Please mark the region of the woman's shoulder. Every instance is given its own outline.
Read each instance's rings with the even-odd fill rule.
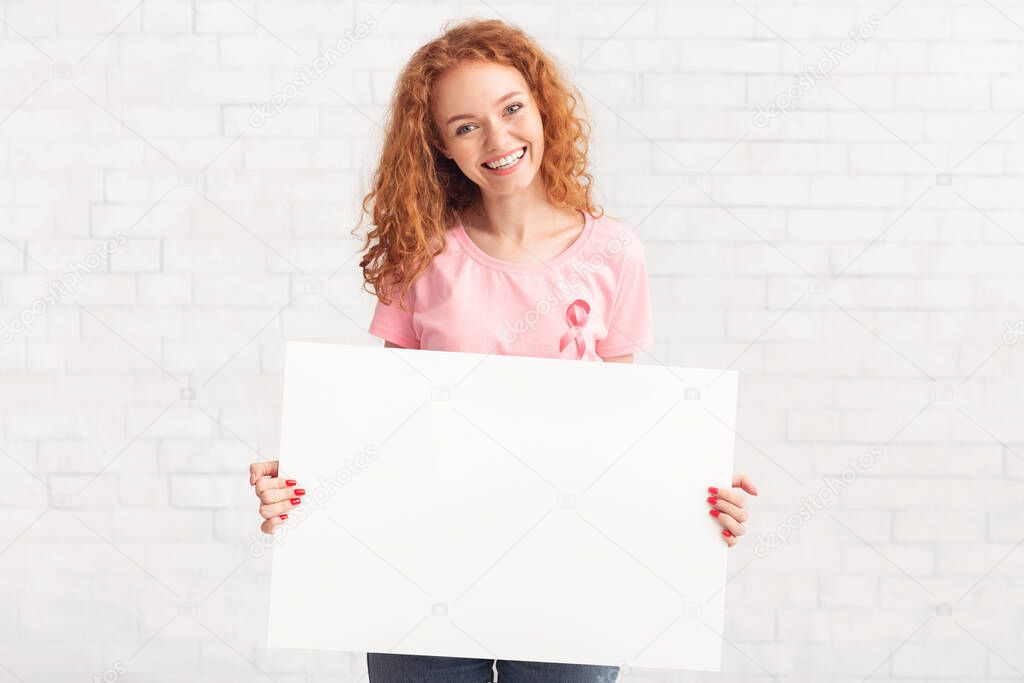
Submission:
[[[438,278],[445,280],[449,279],[452,270],[457,269],[466,256],[463,248],[455,234],[457,223],[448,224],[442,234],[434,235],[428,242],[430,251],[433,255],[426,267],[415,280],[413,284],[413,289],[435,286]]]
[[[624,219],[620,219],[604,214],[599,217],[593,219],[594,224],[593,233],[588,251],[600,254],[613,261],[618,259],[627,260],[643,256],[643,244],[637,231]]]

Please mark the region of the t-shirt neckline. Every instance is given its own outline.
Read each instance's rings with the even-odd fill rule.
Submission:
[[[560,265],[576,256],[586,245],[590,238],[594,228],[594,218],[586,211],[576,210],[584,215],[584,228],[573,243],[559,254],[551,259],[543,262],[534,261],[519,263],[502,260],[491,256],[480,249],[467,234],[463,225],[460,212],[456,212],[456,224],[453,229],[456,238],[471,257],[482,264],[495,269],[510,272],[541,272]]]

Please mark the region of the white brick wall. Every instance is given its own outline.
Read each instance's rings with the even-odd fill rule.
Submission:
[[[1024,674],[1024,409],[1022,343],[1003,335],[1024,317],[1024,0],[787,1],[399,2],[216,0],[0,0],[0,321],[19,315],[58,277],[118,230],[128,239],[0,351],[0,470],[4,475],[0,533],[0,680],[279,681],[359,680],[363,657],[321,652],[277,653],[263,647],[270,558],[249,555],[259,519],[246,476],[247,462],[275,457],[284,339],[376,343],[365,331],[374,302],[361,292],[350,228],[379,143],[379,124],[397,69],[445,20],[462,16],[502,17],[532,32],[575,73],[594,121],[593,161],[603,205],[637,227],[647,250],[658,344],[642,362],[735,368],[741,375],[736,467],[761,486],[748,536],[730,555],[725,663],[721,676],[632,670],[623,681],[832,681],[1019,680]],[[380,26],[327,73],[257,127],[249,105],[269,101],[313,55],[369,14]],[[874,14],[881,28],[802,91],[790,110],[758,126],[754,114]],[[882,457],[807,521],[789,518],[855,458],[877,445]],[[757,542],[784,528],[792,535],[775,549]],[[305,292],[310,278],[327,282],[323,295]]]

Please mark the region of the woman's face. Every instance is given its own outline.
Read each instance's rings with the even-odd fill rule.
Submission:
[[[441,137],[441,152],[456,163],[465,176],[479,186],[482,192],[500,195],[514,194],[527,188],[537,175],[544,150],[543,128],[539,111],[526,82],[517,69],[499,64],[471,62],[452,68],[434,84],[434,118]],[[493,165],[505,168],[488,168],[487,161]]]

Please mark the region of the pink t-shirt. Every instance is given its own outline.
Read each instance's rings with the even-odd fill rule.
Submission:
[[[409,311],[403,311],[395,300],[387,306],[378,301],[368,332],[404,348],[589,360],[595,361],[636,352],[652,345],[651,314],[644,248],[634,231],[606,215],[596,219],[585,213],[585,227],[577,239],[567,250],[545,262],[512,263],[489,256],[473,243],[459,220],[446,231],[446,250],[436,255],[426,270],[416,279],[408,296]]]

